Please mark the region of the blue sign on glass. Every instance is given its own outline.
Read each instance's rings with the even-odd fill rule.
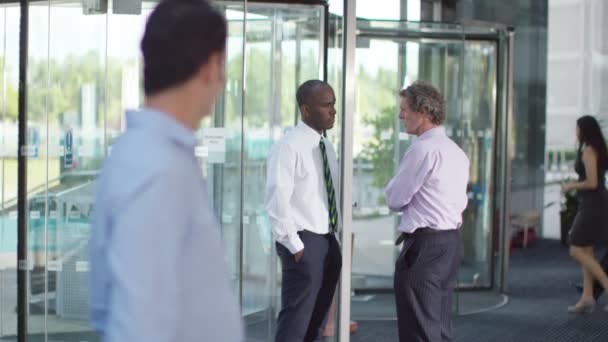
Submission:
[[[38,153],[40,141],[39,130],[35,127],[28,127],[28,134],[29,144],[30,148],[28,156],[30,159],[34,159],[39,157],[39,151]]]
[[[73,137],[72,130],[70,129],[66,131],[64,142],[65,155],[64,158],[64,167],[67,168],[72,168],[73,166]]]

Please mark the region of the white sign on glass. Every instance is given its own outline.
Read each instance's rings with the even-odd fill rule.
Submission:
[[[62,261],[60,260],[50,260],[49,262],[48,260],[47,269],[49,271],[55,271],[57,272],[62,271]]]
[[[203,130],[203,144],[207,149],[208,156],[207,157],[207,163],[212,163],[221,164],[225,163],[226,146],[226,142],[227,130],[224,128],[207,128]]]
[[[76,264],[76,272],[88,272],[90,268],[89,262],[87,261],[77,261]]]

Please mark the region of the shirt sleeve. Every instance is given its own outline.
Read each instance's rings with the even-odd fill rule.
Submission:
[[[112,232],[107,252],[108,264],[113,276],[113,286],[121,289],[111,298],[112,312],[106,331],[108,340],[115,341],[133,341],[166,342],[179,340],[179,322],[188,318],[179,316],[183,311],[180,307],[183,301],[180,297],[179,287],[184,280],[185,272],[180,251],[188,229],[192,223],[192,208],[193,185],[188,183],[191,179],[177,168],[171,170],[160,172],[141,185],[127,202],[129,204],[113,217]]]
[[[294,222],[290,201],[294,190],[296,159],[295,153],[287,144],[280,144],[275,147],[269,159],[267,169],[267,182],[265,202],[265,207],[270,219],[274,235],[277,241],[288,249],[293,254],[303,249],[304,245],[297,232],[297,228]]]
[[[100,195],[104,186],[103,181],[103,177],[99,177],[96,189],[96,198],[93,216],[91,235],[89,243],[89,251],[91,267],[89,274],[89,283],[90,285],[89,298],[90,321],[93,328],[98,332],[103,334],[105,330],[108,310],[107,306],[109,299],[109,273],[105,259],[105,254],[107,243],[107,221],[105,215],[104,203]]]
[[[385,189],[386,202],[389,208],[394,211],[402,211],[410,202],[415,194],[419,191],[431,172],[434,164],[435,154],[431,151],[426,151],[417,145],[405,154],[400,164],[396,175],[390,180]]]

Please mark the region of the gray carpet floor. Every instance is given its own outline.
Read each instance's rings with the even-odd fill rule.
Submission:
[[[608,302],[604,297],[600,300],[598,310],[588,315],[575,315],[566,313],[566,307],[579,298],[571,283],[580,281],[581,273],[576,263],[569,257],[567,249],[555,241],[541,240],[526,249],[518,249],[513,252],[511,258],[509,302],[501,308],[486,312],[454,317],[454,330],[455,340],[459,342],[505,342],[509,341],[518,342],[608,342],[608,313],[600,309]],[[351,342],[391,342],[398,341],[396,320],[391,319],[391,315],[385,315],[386,320],[357,319],[359,326],[358,332],[352,335]],[[247,326],[247,342],[272,341],[267,321]],[[98,340],[90,333],[49,334],[48,341],[85,341],[92,342]],[[477,297],[484,305],[493,303],[494,297],[483,294],[476,296],[470,293],[466,297],[468,304],[474,306]],[[379,296],[378,304],[387,307],[390,295]],[[44,341],[44,335],[30,335],[27,341]],[[15,341],[10,336],[6,341]]]
[[[587,315],[574,315],[566,312],[567,306],[576,302],[578,295],[571,284],[581,280],[581,271],[575,262],[570,259],[567,249],[555,241],[541,240],[528,248],[515,250],[511,257],[511,268],[509,278],[510,288],[508,304],[496,310],[454,318],[454,333],[456,341],[467,342],[505,342],[509,341],[518,342],[591,342],[608,341],[608,313],[600,309],[608,302],[605,298],[600,299],[599,306],[594,313]],[[351,337],[352,342],[381,342],[398,341],[396,321],[370,321],[359,321],[359,331]]]

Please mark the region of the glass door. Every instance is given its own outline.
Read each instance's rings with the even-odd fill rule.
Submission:
[[[0,338],[16,338],[18,321],[27,324],[26,338],[54,341],[63,340],[98,341],[88,323],[88,242],[96,177],[115,140],[125,129],[124,110],[141,107],[143,98],[139,44],[147,18],[158,1],[144,1],[140,14],[116,14],[112,4],[93,13],[84,13],[82,2],[49,0],[29,5],[28,106],[28,146],[25,156],[28,167],[26,175],[18,175],[17,123],[22,119],[16,111],[19,68],[19,5],[0,5],[0,216]],[[280,285],[276,257],[263,204],[267,157],[273,142],[294,125],[297,113],[295,94],[297,85],[304,80],[324,77],[326,5],[323,1],[282,4],[245,1],[215,1],[214,5],[225,14],[228,24],[226,88],[212,115],[201,122],[195,152],[209,185],[211,200],[220,222],[234,289],[240,300],[247,327],[247,341],[266,341],[272,339]],[[18,216],[25,212],[27,239],[18,240]],[[26,274],[26,293],[20,297],[15,286],[18,273]],[[30,260],[17,264],[17,245],[25,245]],[[27,196],[18,199],[19,179],[27,179]],[[28,210],[17,209],[18,201],[27,203]],[[16,315],[16,307],[27,314],[23,318]]]
[[[494,243],[498,238],[493,229],[495,224],[492,197],[494,180],[494,152],[496,144],[494,133],[496,126],[497,44],[490,35],[477,34],[474,40],[468,30],[459,25],[359,20],[356,53],[356,91],[354,123],[353,169],[353,226],[354,242],[352,266],[352,315],[354,319],[396,318],[393,292],[392,294],[394,265],[399,249],[394,244],[397,234],[396,228],[401,216],[389,211],[385,201],[383,189],[396,170],[403,155],[416,137],[408,135],[398,117],[399,90],[418,80],[428,81],[440,90],[445,97],[447,118],[444,125],[448,134],[467,154],[471,162],[470,177],[468,188],[469,204],[463,215],[462,234],[465,246],[465,256],[459,276],[459,288],[489,288],[493,285]]]
[[[221,6],[225,6],[229,29],[227,70],[228,82],[224,98],[219,102],[214,116],[204,123],[201,132],[202,145],[201,164],[207,171],[217,214],[222,220],[224,237],[228,247],[236,287],[240,293],[242,311],[246,325],[246,337],[248,341],[267,341],[273,339],[280,302],[280,274],[269,221],[264,207],[267,161],[272,145],[293,127],[299,115],[295,95],[298,85],[308,79],[322,79],[325,48],[325,4],[288,5],[248,2],[246,9],[233,7],[230,2],[217,2]],[[215,136],[225,137],[225,160],[215,159],[216,152],[204,147]]]

